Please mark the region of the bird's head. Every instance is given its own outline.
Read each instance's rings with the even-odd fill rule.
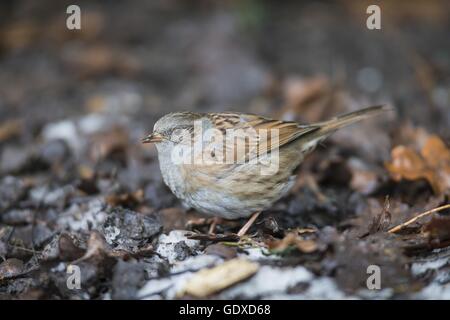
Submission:
[[[159,119],[155,124],[152,133],[142,139],[142,143],[155,143],[157,147],[163,145],[171,145],[180,143],[187,140],[187,138],[192,136],[195,121],[201,118],[201,114],[199,114],[188,112],[177,112],[168,114]]]

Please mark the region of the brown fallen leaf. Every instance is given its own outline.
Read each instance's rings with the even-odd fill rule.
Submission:
[[[428,223],[423,226],[423,231],[426,235],[430,242],[441,243],[450,240],[450,217],[433,217]]]
[[[91,138],[90,151],[89,149],[90,158],[95,161],[99,161],[108,158],[113,158],[125,163],[126,159],[126,154],[129,143],[128,140],[128,134],[126,130],[122,127],[113,127],[112,129],[106,132],[101,132],[94,134]]]
[[[312,122],[317,121],[324,116],[324,112],[328,111],[326,106],[332,98],[333,93],[328,79],[323,76],[319,76],[312,78],[288,78],[283,85],[283,94],[285,102],[285,105],[282,109],[279,116],[290,120],[298,118],[299,114],[303,118],[301,119]]]
[[[185,212],[181,208],[174,207],[170,208],[160,209],[159,213],[162,219],[164,232],[168,232],[172,230],[180,229],[184,229],[187,221]]]
[[[298,236],[296,232],[289,232],[283,239],[271,241],[268,244],[270,250],[277,252],[282,252],[289,248],[289,247],[293,247],[297,248],[300,252],[305,253],[312,253],[318,249],[318,245],[315,241],[303,239],[302,237]]]
[[[87,249],[83,256],[76,260],[71,263],[76,264],[89,259],[95,260],[97,263],[103,260],[110,255],[111,250],[106,241],[104,237],[97,231],[91,231],[87,244]]]
[[[392,161],[384,164],[394,181],[399,181],[403,179],[410,180],[426,179],[436,194],[446,194],[450,192],[450,151],[442,140],[437,135],[431,135],[426,141],[419,153],[412,148],[401,145],[394,148],[391,152]]]
[[[128,52],[120,50],[120,48],[107,46],[102,44],[93,45],[84,47],[76,48],[71,52],[66,54],[64,58],[67,65],[72,68],[76,75],[82,78],[97,76],[110,72],[117,72],[123,74],[134,74],[141,68],[140,63],[135,57]]]
[[[93,169],[89,166],[83,164],[78,167],[78,173],[81,179],[86,180],[90,180],[94,179],[95,173]]]
[[[78,259],[82,257],[85,251],[85,249],[80,247],[79,243],[77,243],[77,239],[71,235],[66,233],[62,233],[59,238],[58,240],[59,252],[59,258],[63,261],[72,261]]]
[[[321,96],[327,93],[329,89],[329,82],[327,78],[323,76],[320,76],[312,78],[305,79],[299,78],[290,78],[285,82],[284,89],[284,94],[286,101],[286,103],[292,106],[300,106],[312,101]]]
[[[431,167],[445,169],[450,170],[450,150],[440,138],[436,135],[432,135],[426,142],[421,151],[422,155]]]
[[[259,268],[259,264],[247,260],[236,258],[209,269],[203,269],[195,273],[187,282],[183,290],[177,295],[180,297],[187,294],[199,298],[203,298],[220,291],[248,278],[255,274]]]
[[[365,163],[358,159],[352,157],[347,163],[349,169],[351,173],[351,179],[350,184],[351,188],[363,194],[367,195],[374,192],[378,188],[380,184],[377,173],[374,169],[369,167]]]
[[[18,21],[10,24],[3,27],[0,33],[0,44],[7,49],[18,49],[26,47],[34,41],[36,41],[39,37],[39,31],[41,28],[34,22],[30,21],[24,22],[25,21]]]
[[[19,119],[12,119],[14,120],[9,120],[2,123],[0,123],[0,142],[2,142],[20,134],[21,131],[23,126],[23,122]]]
[[[204,252],[206,254],[211,255],[215,255],[221,257],[226,260],[229,260],[237,257],[237,252],[236,248],[233,248],[229,246],[226,246],[220,243],[216,243],[218,244],[212,244],[207,247],[206,248]]]
[[[87,249],[81,257],[71,263],[76,264],[88,260],[95,264],[101,264],[108,265],[110,261],[118,258],[126,260],[131,257],[136,258],[148,257],[154,254],[154,249],[152,244],[146,244],[132,252],[124,249],[114,249],[109,246],[104,237],[100,232],[96,231],[92,231],[87,242]]]
[[[142,189],[138,189],[137,191],[130,193],[124,193],[116,195],[117,194],[110,195],[106,197],[106,202],[113,207],[119,206],[128,207],[133,207],[142,203],[143,199],[144,193]]]
[[[422,230],[424,237],[416,237],[411,243],[407,244],[404,248],[406,254],[412,256],[431,251],[431,250],[443,248],[450,246],[450,217],[433,217],[429,222],[422,226]]]

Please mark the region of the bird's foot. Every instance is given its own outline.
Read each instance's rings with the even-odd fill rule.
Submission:
[[[201,218],[189,220],[186,224],[186,227],[190,227],[191,228],[195,226],[204,226],[209,225],[208,234],[213,235],[215,234],[215,230],[218,224],[219,224],[223,223],[223,219],[219,217],[214,217],[212,218]]]
[[[214,235],[215,233],[215,229],[218,223],[219,224],[223,222],[223,219],[219,217],[214,217],[212,220],[208,233],[209,234]]]

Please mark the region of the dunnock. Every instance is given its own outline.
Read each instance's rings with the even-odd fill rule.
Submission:
[[[145,143],[156,143],[160,167],[164,181],[174,194],[188,206],[208,215],[226,219],[235,219],[252,216],[237,234],[243,236],[260,213],[286,194],[295,182],[295,170],[306,156],[323,140],[336,130],[360,120],[376,115],[387,109],[383,106],[373,106],[339,116],[327,121],[306,125],[302,125],[296,122],[276,120],[256,115],[231,112],[209,113],[176,112],[165,115],[156,122],[153,132],[141,141]]]

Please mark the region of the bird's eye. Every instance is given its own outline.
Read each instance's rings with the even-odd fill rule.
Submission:
[[[170,138],[169,139],[171,142],[178,143],[182,142],[184,139],[186,134],[185,130],[177,128],[167,131],[166,136]]]

